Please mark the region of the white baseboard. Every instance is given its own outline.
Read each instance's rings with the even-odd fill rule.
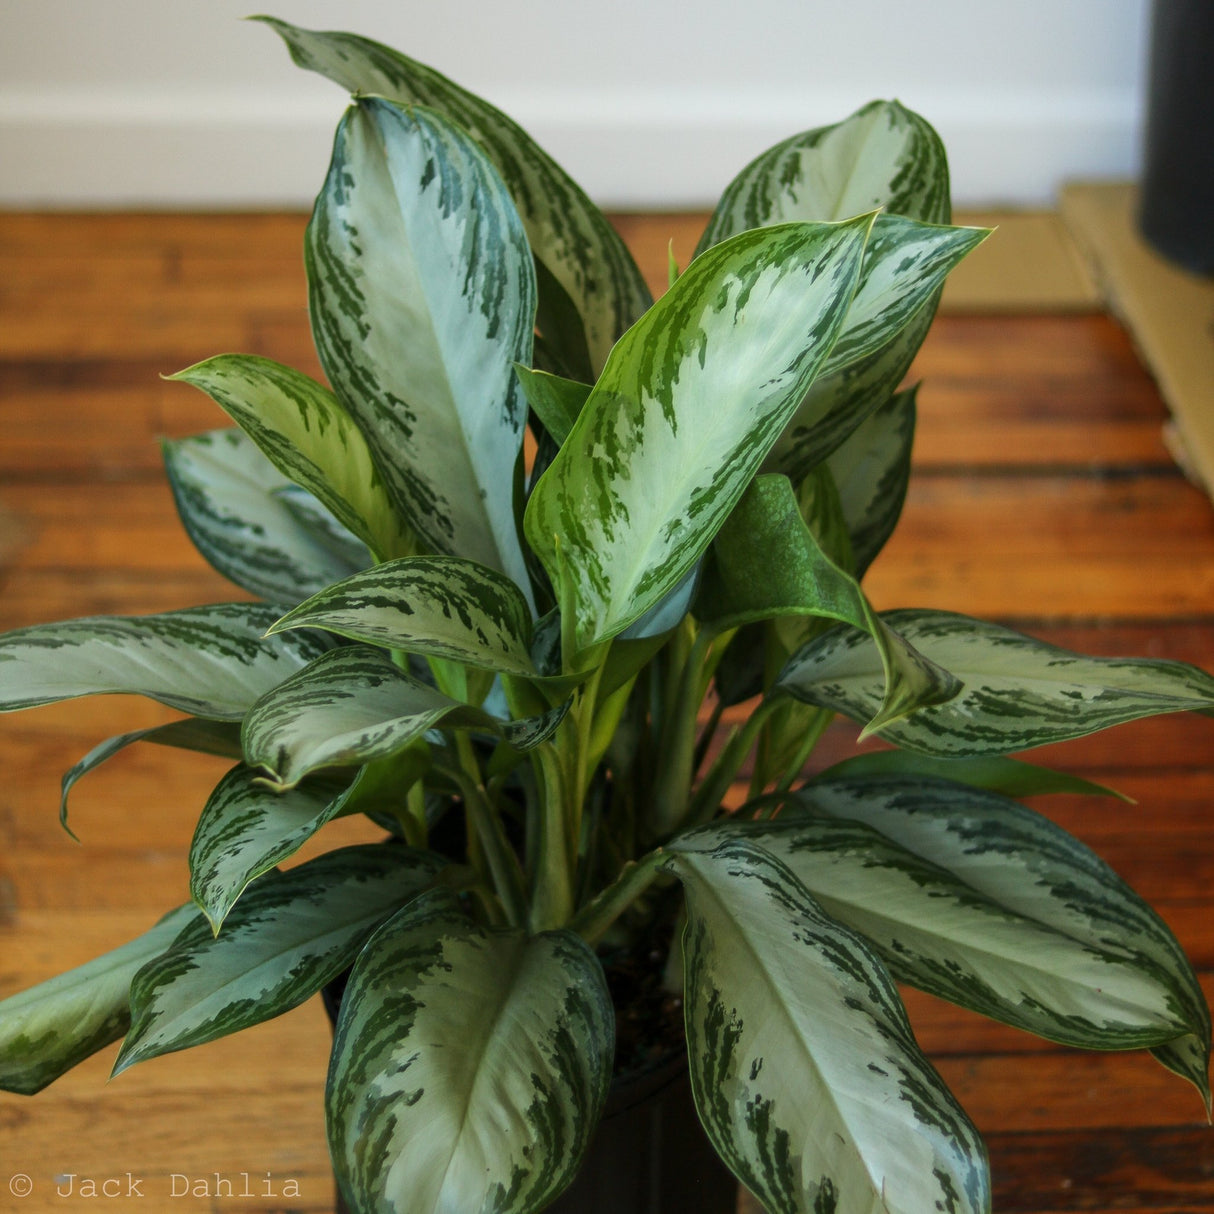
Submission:
[[[9,208],[260,208],[309,206],[324,176],[333,129],[343,106],[337,93],[284,102],[280,96],[163,93],[0,93],[0,205]],[[799,130],[843,117],[866,99],[751,91],[741,95],[517,95],[494,99],[526,126],[602,206],[622,209],[709,208],[730,177],[761,149]],[[1138,167],[1139,120],[1133,101],[1120,94],[980,97],[945,94],[932,98],[901,98],[934,121],[949,149],[957,205],[1050,205],[1063,181],[1075,178],[1134,177]]]

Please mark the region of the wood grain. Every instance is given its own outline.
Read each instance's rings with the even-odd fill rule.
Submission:
[[[299,215],[8,215],[0,216],[0,505],[20,535],[0,571],[0,628],[89,613],[162,610],[241,596],[203,564],[174,520],[155,440],[226,424],[200,393],[157,377],[225,349],[254,351],[318,373],[308,334]],[[927,605],[989,616],[1074,649],[1186,659],[1214,669],[1214,511],[1174,469],[1158,437],[1165,410],[1125,334],[1108,316],[943,316],[913,370],[922,381],[916,473],[900,531],[869,577],[879,607]],[[244,1035],[140,1066],[107,1086],[111,1048],[31,1100],[0,1095],[0,1210],[92,1210],[99,1203],[79,1193],[79,1177],[143,1176],[146,1201],[111,1201],[109,1209],[320,1211],[333,1208],[321,1109],[327,1026],[315,1002]],[[71,798],[77,844],[58,827],[59,774],[101,738],[172,715],[139,701],[113,697],[55,706],[0,721],[0,993],[10,992],[122,942],[187,895],[184,855],[199,808],[224,762],[150,747],[133,748],[81,783]],[[1214,1141],[1194,1092],[1143,1055],[1090,1055],[1057,1048],[911,992],[907,1001],[918,1035],[988,1138],[998,1209],[1013,1214],[1214,1212]],[[1043,797],[1036,806],[1085,840],[1160,908],[1214,992],[1214,774],[1210,720],[1166,716],[1040,751],[1039,760],[1113,785],[1135,799]],[[665,283],[668,241],[684,265],[699,235],[700,215],[620,217],[619,222],[656,290]],[[170,1198],[171,1176],[239,1180],[246,1171],[257,1196]],[[834,726],[813,762],[824,766],[855,751],[855,728]],[[35,1195],[19,1203],[4,1188],[17,1171],[35,1179]],[[325,842],[369,837],[358,823],[336,822]],[[77,1175],[74,1195],[56,1196],[56,1176]],[[287,1179],[298,1181],[300,1197],[281,1195]]]

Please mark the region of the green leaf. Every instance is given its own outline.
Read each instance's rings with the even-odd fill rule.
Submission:
[[[667,595],[695,563],[742,494],[829,351],[853,291],[870,218],[839,225],[790,225],[744,234],[701,255],[648,313],[619,340],[568,438],[531,495],[525,518],[525,533],[575,619],[575,641],[579,651],[617,635]]]
[[[672,842],[669,866],[685,884],[688,922],[684,940],[687,1033],[692,1085],[702,1122],[719,1154],[768,1210],[794,1214],[831,1210],[919,1214],[930,1209],[958,1213],[990,1210],[990,1197],[984,1147],[976,1131],[915,1042],[895,986],[877,954],[860,936],[828,916],[789,868],[748,839],[692,836]]]
[[[855,576],[861,578],[892,534],[901,512],[909,481],[916,416],[917,386],[892,396],[868,416],[827,459],[825,465],[833,479],[850,538]]]
[[[542,371],[532,370],[519,364],[514,369],[530,406],[548,433],[559,446],[564,442],[576,421],[591,391],[591,386]]]
[[[729,184],[698,246],[701,251],[742,230],[796,220],[839,220],[880,207],[885,211],[874,230],[850,327],[861,331],[860,319],[878,320],[886,331],[885,341],[857,361],[850,341],[842,337],[830,365],[810,391],[767,463],[767,470],[785,472],[798,484],[810,469],[833,451],[872,409],[882,404],[900,383],[930,326],[941,281],[954,261],[982,238],[982,233],[944,235],[946,229],[918,229],[918,256],[942,259],[916,285],[925,289],[894,310],[889,309],[887,270],[901,275],[901,258],[882,256],[908,237],[913,249],[916,231],[898,216],[934,226],[950,222],[949,180],[945,148],[928,122],[896,102],[876,101],[864,107],[843,122],[798,134],[762,153]],[[881,273],[869,273],[880,263]]]
[[[227,918],[218,937],[202,917],[182,931],[167,950],[136,972],[130,988],[132,1025],[113,1068],[115,1075],[140,1061],[210,1041],[280,1015],[304,1001],[349,966],[373,931],[432,882],[444,862],[437,857],[387,843],[340,848],[285,872],[268,872],[249,888]]]
[[[189,852],[191,897],[204,912],[216,934],[232,907],[251,882],[293,854],[328,821],[339,813],[346,798],[331,786],[313,781],[283,792],[268,790],[253,769],[241,764],[227,773],[210,795],[195,830]]]
[[[368,444],[354,421],[331,391],[298,371],[260,356],[228,354],[214,357],[168,377],[198,387],[225,410],[287,480],[299,484],[323,503],[343,525],[365,542],[380,560],[416,552],[416,539],[395,511]]]
[[[793,220],[841,220],[882,207],[891,213],[942,225],[951,219],[947,156],[939,136],[923,118],[895,101],[873,101],[842,122],[796,134],[760,154],[727,186],[699,243],[696,254],[741,231]]]
[[[194,907],[182,907],[170,913],[153,928],[119,948],[0,1001],[0,1090],[31,1096],[95,1052],[120,1038],[130,1022],[128,992],[132,977],[146,963],[167,948],[186,925],[199,917]]]
[[[881,735],[904,749],[941,757],[1000,755],[1077,737],[1143,717],[1185,710],[1208,711],[1214,707],[1214,677],[1181,662],[1150,659],[1085,657],[995,625],[952,613],[914,609],[882,613],[882,619],[927,659],[950,671],[964,683],[961,692],[947,703],[925,708],[883,730]],[[777,685],[799,699],[833,709],[861,722],[869,719],[881,702],[883,673],[878,652],[868,636],[851,628],[836,628],[805,647],[792,659]]]
[[[551,735],[566,711],[566,704],[533,720],[507,722],[452,698],[400,670],[386,653],[357,645],[333,651],[267,693],[248,711],[241,734],[247,763],[269,774],[262,779],[274,789],[292,788],[309,772],[333,766],[355,766],[398,753],[437,725],[495,733],[517,749],[532,748]]]
[[[795,809],[777,829],[790,831],[799,855],[785,858],[833,912],[878,943],[896,975],[917,986],[1050,1039],[1091,1048],[1155,1047],[1162,1063],[1195,1083],[1209,1108],[1210,1015],[1199,984],[1178,942],[1162,920],[1094,853],[1043,816],[1003,796],[925,777],[815,779],[796,796],[801,806],[881,832],[876,839],[826,843],[824,833],[807,826],[803,839]],[[833,846],[839,859],[832,873],[819,861]],[[808,876],[808,867],[821,872],[827,889]],[[915,859],[889,852],[887,840]]]
[[[517,214],[494,168],[468,136],[439,115],[417,107],[405,110],[382,98],[364,97],[346,114],[337,132],[329,173],[315,206],[305,245],[314,336],[322,364],[335,392],[362,430],[394,502],[431,549],[477,561],[509,575],[521,588],[529,583],[514,517],[514,489],[527,413],[513,365],[530,363],[535,315],[535,286],[531,254]]]
[[[821,779],[867,777],[871,776],[922,777],[942,779],[1018,799],[1049,794],[1112,796],[1130,804],[1133,800],[1114,789],[1071,774],[1000,756],[969,758],[939,758],[902,750],[885,750],[859,754],[835,764],[821,773]]]
[[[866,729],[872,731],[917,708],[949,698],[960,690],[957,681],[914,651],[871,608],[858,583],[828,558],[802,517],[790,483],[784,476],[757,476],[715,540],[708,571],[695,607],[698,618],[720,631],[786,614],[842,620],[870,632],[880,652],[885,681],[883,697]]]
[[[194,715],[215,720],[239,720],[262,694],[329,648],[326,637],[304,632],[272,637],[263,635],[282,613],[276,608],[248,602],[207,606],[141,617],[92,617],[27,627],[0,636],[0,711],[14,711],[92,694],[138,694]]]
[[[810,469],[831,455],[870,413],[885,402],[903,380],[931,324],[942,285],[949,272],[989,234],[984,230],[929,225],[883,212],[874,223],[855,296],[830,359],[796,411],[765,462],[765,470],[786,473],[797,484]]]
[[[422,557],[393,561],[355,575],[320,592],[275,623],[272,634],[296,628],[318,628],[370,644],[453,661],[497,672],[533,677],[537,674],[529,652],[533,628],[527,606],[516,585],[488,568],[456,558]]]
[[[570,374],[580,374],[588,353],[590,374],[598,374],[614,341],[652,302],[648,288],[620,236],[580,188],[516,123],[492,106],[430,68],[378,43],[351,34],[304,30],[278,20],[261,17],[283,37],[296,64],[325,75],[353,93],[377,93],[402,102],[421,103],[447,114],[476,140],[495,165],[512,196],[541,269],[539,276],[542,331]],[[554,325],[551,318],[562,316],[570,305],[581,315],[581,333],[565,334],[572,324]]]
[[[361,953],[343,997],[325,1096],[330,1148],[341,1190],[352,1208],[412,1214],[492,1210],[500,1214],[530,1214],[543,1208],[573,1179],[601,1110],[610,1080],[614,1035],[613,1007],[602,970],[589,947],[570,930],[552,931],[529,937],[522,930],[485,928],[465,917],[451,893],[436,891],[418,900],[379,930]]]
[[[182,523],[197,549],[214,568],[245,590],[274,602],[295,602],[371,562],[365,547],[361,563],[349,563],[309,532],[276,492],[288,483],[240,430],[229,429],[162,443],[166,469]]]
[[[232,723],[186,719],[114,736],[97,745],[65,773],[61,782],[60,823],[75,837],[74,833],[67,827],[69,794],[79,780],[127,747],[141,740],[222,757],[239,758],[242,754],[239,738],[239,728]]]

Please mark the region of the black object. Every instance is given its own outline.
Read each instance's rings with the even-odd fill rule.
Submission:
[[[1209,0],[1153,0],[1145,154],[1139,225],[1143,236],[1162,254],[1193,272],[1214,274],[1214,4]]]

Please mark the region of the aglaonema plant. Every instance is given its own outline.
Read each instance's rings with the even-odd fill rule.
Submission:
[[[168,473],[185,529],[206,558],[256,601],[33,626],[0,638],[0,695],[7,710],[99,693],[138,693],[182,711],[177,722],[102,742],[64,777],[64,796],[80,776],[136,741],[228,754],[235,762],[204,804],[190,851],[191,901],[115,953],[0,1002],[0,1083],[28,1094],[122,1036],[115,1070],[273,1018],[346,973],[325,1096],[332,1160],[345,1199],[358,1211],[540,1211],[576,1175],[612,1081],[616,1018],[606,974],[614,958],[673,940],[664,981],[682,986],[690,1080],[703,1126],[722,1159],[771,1211],[986,1211],[991,1203],[983,1142],[914,1039],[895,984],[905,983],[1059,1043],[1095,1049],[1144,1049],[1195,1085],[1209,1108],[1210,1015],[1192,970],[1166,925],[1098,857],[1018,798],[1054,791],[1105,791],[1006,756],[1153,714],[1214,707],[1214,678],[1180,662],[1082,657],[983,621],[935,610],[874,611],[859,582],[895,527],[908,479],[916,390],[902,385],[948,272],[986,233],[951,226],[946,155],[930,125],[897,103],[874,102],[841,123],[792,137],[749,164],[726,190],[691,261],[655,303],[615,230],[567,175],[506,116],[428,68],[367,39],[270,22],[297,60],[353,93],[305,239],[312,328],[329,387],[259,356],[221,354],[174,376],[211,395],[236,426],[164,445]],[[838,714],[892,745],[823,770],[810,755]],[[333,817],[370,814],[388,838],[288,863]],[[742,781],[741,808],[722,806]]]

